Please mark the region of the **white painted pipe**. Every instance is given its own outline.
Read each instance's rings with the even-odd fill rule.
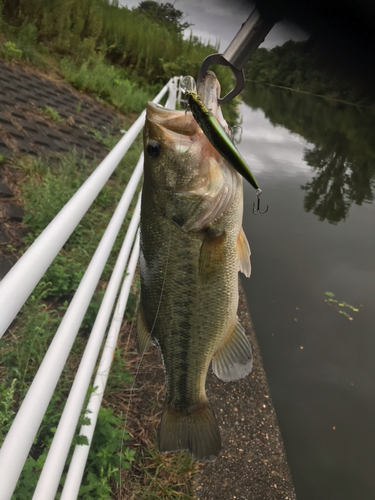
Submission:
[[[167,100],[165,104],[165,108],[170,109],[175,109],[175,97],[176,91],[174,79],[173,77],[169,82],[168,85],[168,89],[169,91]]]
[[[102,272],[142,174],[143,164],[143,152],[136,168],[126,188],[118,206],[71,302],[43,360],[0,450],[0,500],[9,500],[12,494],[43,417],[62,371],[84,316]]]
[[[166,101],[164,105],[164,107],[168,109],[169,107],[170,97],[171,93],[170,86],[170,81],[168,84],[168,96]]]
[[[140,197],[139,197],[135,210],[105,294],[81,361],[72,387],[43,468],[40,478],[33,496],[33,500],[53,500],[55,496],[78,421],[91,378],[110,316],[127,262],[132,248],[140,217]]]
[[[63,208],[7,274],[0,283],[0,339],[8,327],[43,275],[84,215],[143,127],[145,119],[145,110],[139,117],[124,136]],[[169,82],[152,101],[158,103],[168,90]]]
[[[183,77],[181,76],[179,77],[177,77],[178,83],[178,96],[177,101],[179,105],[181,104],[181,100],[182,92],[181,82]]]
[[[76,500],[82,480],[84,470],[97,420],[98,413],[100,408],[115,349],[125,310],[131,286],[139,255],[139,233],[138,233],[129,264],[127,270],[128,274],[125,278],[117,304],[103,352],[95,380],[92,386],[97,389],[91,394],[87,408],[87,414],[90,420],[90,425],[81,427],[80,434],[87,437],[89,445],[76,445],[61,497],[61,500]]]

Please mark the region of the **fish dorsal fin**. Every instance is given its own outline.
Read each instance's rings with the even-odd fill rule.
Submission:
[[[243,229],[242,226],[237,240],[237,249],[239,264],[239,269],[246,277],[250,277],[251,271],[251,266],[250,257],[251,253],[249,244]]]
[[[137,351],[139,355],[143,354],[152,343],[150,336],[150,334],[145,322],[143,309],[141,304],[138,309],[137,320]]]
[[[217,273],[218,265],[222,265],[225,251],[225,232],[218,235],[209,230],[208,230],[203,241],[201,248],[199,262],[199,277],[205,282],[209,282]]]
[[[238,380],[247,376],[252,370],[252,352],[250,344],[246,336],[245,331],[237,316],[236,322],[232,330],[228,335],[224,343],[215,354],[212,361],[212,367],[213,371],[218,378],[226,382]]]

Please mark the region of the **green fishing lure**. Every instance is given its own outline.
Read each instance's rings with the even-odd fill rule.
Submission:
[[[194,118],[211,144],[226,161],[243,177],[255,188],[260,195],[261,191],[258,184],[255,179],[246,163],[217,119],[205,105],[199,95],[195,92],[187,89],[185,92],[186,99]]]

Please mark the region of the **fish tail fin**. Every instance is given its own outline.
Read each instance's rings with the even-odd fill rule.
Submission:
[[[166,404],[162,415],[159,433],[159,446],[160,452],[169,452],[183,450],[188,450],[195,460],[208,461],[214,460],[219,453],[221,448],[221,439],[219,429],[214,414],[207,400],[205,403],[193,406],[187,411],[181,412],[171,405]]]

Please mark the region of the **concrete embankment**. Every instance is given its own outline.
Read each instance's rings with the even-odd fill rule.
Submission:
[[[106,155],[107,151],[93,136],[90,130],[95,129],[104,136],[111,130],[118,131],[118,125],[124,122],[125,117],[100,104],[90,97],[57,80],[29,69],[22,68],[17,65],[8,66],[0,59],[0,157],[8,157],[25,155],[40,156],[61,156],[75,150],[78,155],[85,156],[88,160],[101,159]],[[0,280],[6,274],[15,262],[15,257],[6,250],[6,246],[28,233],[21,223],[25,215],[22,205],[19,186],[21,171],[9,165],[5,167],[0,163]],[[50,115],[45,109],[50,108]]]

